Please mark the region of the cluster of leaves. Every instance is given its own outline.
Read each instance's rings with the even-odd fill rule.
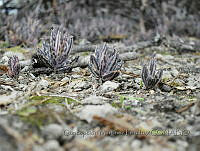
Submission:
[[[54,71],[57,72],[62,71],[67,72],[71,71],[73,63],[75,63],[76,62],[78,58],[76,57],[75,59],[71,60],[69,60],[69,55],[72,49],[73,41],[73,37],[65,32],[64,30],[62,31],[57,27],[53,28],[52,27],[51,35],[49,41],[44,41],[41,49],[38,49],[37,53],[33,55],[32,60],[32,64],[33,68],[39,68],[38,73],[50,73]]]
[[[12,78],[17,78],[19,75],[20,69],[21,69],[18,57],[17,56],[13,56],[9,58],[8,65],[8,75]]]
[[[160,81],[163,73],[163,70],[161,69],[157,71],[156,68],[156,62],[155,55],[153,55],[153,57],[151,59],[149,63],[149,67],[147,67],[146,63],[143,67],[142,72],[142,79],[144,84],[146,88],[146,89],[150,89],[155,87]]]
[[[101,79],[102,81],[106,81],[111,80],[115,78],[119,75],[119,70],[120,70],[122,65],[122,61],[119,58],[119,56],[116,50],[114,48],[113,50],[109,52],[107,47],[105,43],[102,47],[96,48],[95,53],[95,55],[91,55],[90,57],[90,61],[89,66],[88,66],[91,72],[97,79]]]
[[[44,41],[41,49],[38,49],[37,53],[33,55],[32,60],[32,67],[39,70],[35,70],[35,74],[45,73],[58,72],[70,72],[72,68],[74,63],[76,62],[78,58],[77,57],[71,61],[68,59],[72,48],[73,41],[73,37],[65,32],[66,31],[59,29],[61,28],[55,27],[57,28],[52,28],[51,35],[49,41],[50,42]],[[119,55],[115,49],[112,49],[112,51],[108,51],[108,48],[105,43],[102,47],[96,48],[95,53],[95,54],[90,56],[90,60],[89,67],[90,70],[97,79],[101,79],[103,81],[111,80],[115,78],[119,75],[119,69],[120,71],[122,65],[122,61],[119,59]]]
[[[70,72],[73,67],[73,64],[78,60],[77,56],[74,60],[69,60],[69,55],[72,49],[73,41],[73,37],[63,30],[57,27],[51,29],[51,35],[49,41],[44,41],[41,49],[38,49],[37,53],[32,56],[32,65],[34,69],[39,69],[35,71],[36,74],[58,72]],[[96,48],[95,53],[90,56],[90,61],[88,67],[95,78],[104,82],[110,80],[112,80],[118,76],[123,63],[119,56],[118,52],[113,48],[110,51],[105,43],[103,46]],[[146,89],[150,89],[155,87],[160,81],[164,70],[161,69],[157,71],[156,68],[156,60],[154,54],[150,61],[148,67],[145,63],[142,70],[142,79]],[[19,60],[17,56],[9,57],[8,66],[8,74],[11,78],[15,78],[19,76],[20,67]]]

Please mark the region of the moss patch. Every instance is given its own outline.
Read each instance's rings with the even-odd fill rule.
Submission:
[[[5,48],[9,47],[9,43],[5,41],[0,41],[0,48]]]
[[[29,51],[25,49],[20,46],[14,46],[16,47],[6,48],[2,49],[5,51],[9,51],[16,52],[25,53]]]
[[[75,99],[67,97],[49,96],[31,96],[29,99],[30,102],[25,105],[21,109],[17,110],[14,114],[18,115],[24,121],[30,124],[39,128],[44,125],[49,124],[53,122],[56,122],[57,120],[55,116],[56,114],[59,115],[59,116],[62,120],[66,115],[65,103],[70,104],[75,103],[80,104]],[[58,112],[53,109],[49,108],[49,105],[58,105],[63,107],[64,109]]]
[[[41,108],[37,107],[35,110],[31,110],[30,108],[23,109],[19,111],[17,111],[17,115],[20,116],[21,120],[31,125],[31,126],[35,126],[39,128],[40,128],[45,125],[47,125],[51,123],[55,123],[57,120],[54,115],[54,114],[58,114],[61,119],[64,117],[64,113],[60,113],[56,112],[53,110],[46,107]],[[32,113],[29,111],[33,111]],[[30,114],[27,114],[28,113]]]

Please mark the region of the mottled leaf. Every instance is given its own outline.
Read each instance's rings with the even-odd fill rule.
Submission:
[[[119,59],[117,51],[114,49],[111,50],[113,51],[109,51],[105,43],[102,47],[96,48],[95,53],[94,55],[91,55],[90,60],[89,66],[88,66],[92,74],[97,78],[102,80],[103,81],[111,80],[117,77],[119,74],[118,70],[120,70],[122,65],[122,61]]]
[[[147,68],[147,65],[144,65],[142,71],[142,79],[144,84],[146,88],[146,89],[150,89],[154,87],[160,82],[163,72],[163,70],[158,70],[156,73],[156,64],[155,55],[153,55],[153,56],[149,63],[149,68]]]

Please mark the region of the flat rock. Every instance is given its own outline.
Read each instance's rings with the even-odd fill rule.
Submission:
[[[162,77],[162,79],[171,79],[172,77],[171,72],[169,71],[164,71]]]
[[[43,146],[44,150],[49,151],[63,151],[63,150],[60,146],[58,142],[59,141],[54,140],[50,140],[46,142]]]
[[[101,89],[103,92],[107,92],[115,90],[119,87],[119,83],[116,83],[111,81],[107,81],[104,83],[103,84],[101,87]]]
[[[14,55],[18,57],[20,61],[21,60],[24,60],[25,59],[25,55],[24,57],[23,53],[17,52],[7,51],[9,52],[6,52],[5,51],[4,56],[11,57]]]
[[[63,130],[62,126],[61,126],[57,124],[52,124],[45,126],[44,128],[43,126],[42,134],[48,139],[56,139],[60,137],[63,133],[64,130]]]
[[[108,99],[107,98],[99,96],[91,95],[93,96],[90,96],[86,98],[83,100],[82,99],[82,103],[95,104],[103,104],[106,102],[104,101]]]
[[[110,104],[106,104],[102,105],[88,105],[83,108],[77,115],[78,116],[83,120],[85,120],[90,123],[93,119],[93,116],[96,115],[103,117],[104,117],[108,114],[112,114],[118,111],[116,110],[118,109],[113,108]]]
[[[37,87],[40,89],[47,88],[49,86],[49,82],[47,80],[43,79],[41,79],[38,84]]]

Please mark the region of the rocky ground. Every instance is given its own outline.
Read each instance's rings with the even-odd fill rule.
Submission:
[[[0,79],[0,151],[9,151],[24,150],[42,151],[44,150],[55,151],[74,150],[72,151],[85,150],[97,151],[103,149],[109,151],[113,150],[120,151],[124,150],[128,151],[137,150],[145,151],[146,150],[162,151],[174,150],[183,151],[188,150],[193,151],[200,150],[200,57],[199,53],[193,52],[188,52],[180,53],[173,51],[157,50],[149,51],[143,49],[138,51],[138,57],[124,63],[120,76],[113,80],[102,83],[98,83],[93,77],[87,68],[75,67],[71,73],[65,73],[35,76],[27,66],[23,67],[22,71],[18,79],[11,79],[5,74],[1,74]],[[140,76],[134,77],[141,74],[142,65],[148,63],[153,52],[156,52],[156,56],[158,63],[158,68],[164,70],[162,81],[162,86],[149,90],[145,89]],[[9,56],[15,54],[19,57],[20,61],[24,61],[29,60],[33,52],[27,49],[15,47],[13,48],[4,48],[0,49],[0,64],[6,64]],[[80,53],[80,55],[86,55],[91,52]]]

